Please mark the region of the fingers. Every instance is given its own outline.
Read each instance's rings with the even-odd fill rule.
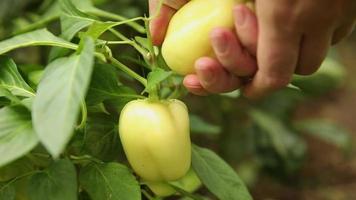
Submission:
[[[231,73],[237,76],[249,76],[254,74],[257,68],[256,60],[244,49],[242,49],[241,45],[236,36],[230,29],[222,28],[217,28],[212,31],[211,36],[212,45],[216,56],[219,61],[226,70]]]
[[[256,9],[259,21],[259,32],[257,58],[259,68],[251,83],[244,88],[244,93],[246,97],[254,99],[259,98],[271,92],[284,87],[289,84],[291,78],[294,73],[297,64],[299,52],[299,48],[301,37],[301,33],[292,25],[286,27],[284,19],[288,18],[288,13],[278,13],[277,5],[271,5],[271,1],[260,1]],[[270,12],[270,10],[274,10],[277,12]]]
[[[204,93],[202,94],[211,93],[224,93],[232,91],[238,89],[241,85],[240,79],[232,74],[228,73],[218,61],[212,58],[208,57],[198,59],[195,64],[197,75],[191,75],[187,76],[184,82],[185,86],[193,93]],[[199,87],[198,80],[200,84]]]
[[[257,19],[255,13],[250,10],[247,6],[243,5],[239,5],[235,7],[233,11],[236,31],[239,39],[242,44],[243,47],[247,49],[250,54],[256,56],[257,46],[258,28]]]
[[[190,74],[192,75],[188,75],[184,78],[183,83],[184,85],[189,91],[190,92],[196,95],[203,96],[205,96],[209,94],[209,92],[203,88],[203,87],[200,83],[198,76],[194,74]]]
[[[152,36],[152,40],[153,44],[158,46],[161,45],[164,39],[170,20],[173,16],[176,11],[176,9],[178,9],[182,6],[188,1],[186,0],[167,0],[164,5],[162,5],[161,9],[156,17],[151,20],[150,23],[150,31]],[[149,0],[149,8],[150,16],[151,16],[155,15],[159,6],[159,0]]]
[[[325,58],[330,45],[331,45],[331,35],[330,31],[325,30],[325,31],[312,34],[304,36],[302,42],[300,51],[299,60],[296,70],[296,73],[302,75],[309,75],[317,71],[320,66]]]

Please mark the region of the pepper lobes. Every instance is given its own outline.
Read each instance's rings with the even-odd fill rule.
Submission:
[[[187,108],[184,103],[178,100],[169,100],[155,101],[146,99],[144,100],[135,100],[128,103],[122,110],[119,122],[119,133],[122,145],[128,160],[134,171],[145,181],[155,182],[160,181],[172,181],[177,180],[184,176],[190,168],[191,164],[191,145],[190,136],[189,117]]]

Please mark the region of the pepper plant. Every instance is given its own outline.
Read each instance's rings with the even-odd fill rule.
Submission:
[[[150,177],[150,172],[139,172],[135,163],[145,163],[145,155],[126,153],[130,162],[126,159],[119,139],[118,126],[121,111],[128,102],[139,99],[158,102],[169,101],[187,95],[181,84],[181,77],[170,71],[161,56],[160,49],[152,45],[149,29],[149,21],[156,16],[127,18],[98,9],[88,0],[59,0],[45,2],[48,10],[38,21],[19,30],[12,36],[0,42],[0,196],[0,200],[25,199],[37,200],[46,199],[64,199],[68,200],[85,199],[101,200],[106,199],[136,200],[143,199],[160,199],[169,194],[194,199],[207,199],[202,194],[193,194],[202,184],[214,196],[223,200],[241,199],[245,200],[252,199],[246,187],[234,170],[213,151],[194,145],[190,149],[189,128],[189,120],[182,119],[188,115],[178,114],[174,124],[146,124],[147,130],[156,131],[161,128],[173,129],[184,129],[187,139],[180,145],[174,130],[170,136],[157,141],[162,136],[158,135],[137,136],[127,142],[137,142],[137,148],[144,149],[151,145],[147,152],[156,155],[148,162],[156,162],[157,173],[170,178],[159,180],[161,182],[148,182],[140,176]],[[45,46],[48,56],[46,67],[34,66],[25,74],[11,57],[11,52],[17,49],[33,46]],[[133,129],[145,129],[143,119],[135,123],[124,121],[121,139],[125,139],[124,151],[132,148],[126,143]],[[174,158],[159,157],[171,151],[176,152],[175,156],[185,153],[176,163],[161,163]],[[124,45],[132,48],[131,53],[117,51],[112,50],[119,45]],[[56,23],[60,25],[60,33],[55,34],[47,29]],[[125,31],[120,31],[121,26],[126,26],[136,33],[132,36],[127,36]],[[167,105],[173,114],[181,111],[174,105]],[[162,123],[170,123],[165,114],[161,119]],[[171,172],[167,168],[179,171],[177,176]],[[167,148],[153,148],[154,144]],[[184,169],[180,169],[180,164],[184,164]],[[188,176],[182,177],[186,172]],[[159,162],[163,168],[159,168]]]

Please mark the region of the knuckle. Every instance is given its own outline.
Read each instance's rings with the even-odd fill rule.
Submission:
[[[264,80],[264,84],[266,88],[277,89],[278,89],[282,88],[286,86],[290,83],[291,79],[291,77],[289,76],[285,76],[279,75],[281,76],[275,75],[271,76],[267,76]]]

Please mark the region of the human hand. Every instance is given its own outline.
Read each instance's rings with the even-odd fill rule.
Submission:
[[[257,21],[254,13],[245,6],[239,6],[234,10],[235,18],[239,18],[239,10],[246,11],[247,24],[240,27],[240,31],[239,38],[236,36],[236,32],[225,28],[218,28],[211,33],[212,40],[217,58],[204,57],[196,61],[196,74],[189,75],[185,77],[184,84],[191,92],[200,95],[204,95],[212,93],[218,93],[227,92],[238,88],[242,85],[242,81],[238,76],[252,76],[256,70],[257,66],[254,56],[256,51],[257,31]],[[171,7],[179,8],[188,2],[185,0],[175,1],[174,6],[171,6],[164,5],[157,16],[152,20],[150,26],[154,44],[159,45],[163,42],[169,22],[176,10]],[[158,0],[150,0],[150,15],[156,14],[156,10],[158,6]],[[244,44],[248,48],[243,48],[241,44]],[[225,46],[225,50],[220,49]],[[241,21],[236,20],[237,24]],[[169,1],[171,5],[173,1]],[[242,42],[238,39],[242,39]]]
[[[250,55],[256,55],[259,67],[253,79],[244,88],[244,95],[251,98],[257,98],[288,84],[294,73],[307,75],[316,71],[324,58],[330,45],[337,42],[351,32],[355,19],[355,2],[348,0],[340,1],[336,0],[318,1],[301,0],[292,2],[288,0],[269,1],[257,0],[256,5],[259,26],[257,29],[257,19],[245,6],[237,6],[234,10],[237,34],[233,35],[226,30],[216,28],[212,33],[212,43],[218,59],[208,58],[201,58],[196,63],[197,75],[187,75],[184,82],[187,88],[192,92],[197,94],[218,93],[236,89],[241,85],[241,81],[236,77],[247,76],[253,74],[254,61]],[[226,46],[227,51],[221,52],[218,47]],[[163,33],[160,40],[156,40],[157,44],[164,39]],[[249,69],[242,74],[240,70],[244,68]],[[175,13],[173,9],[170,18]],[[328,15],[323,14],[328,10]]]

